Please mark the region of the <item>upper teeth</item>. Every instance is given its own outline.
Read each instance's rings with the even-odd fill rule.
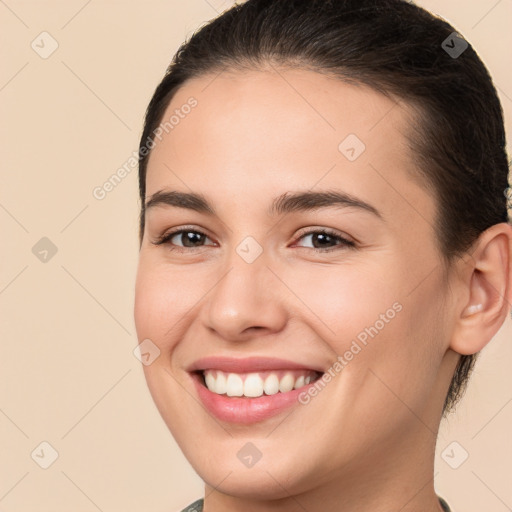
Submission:
[[[205,381],[207,388],[211,391],[217,394],[227,394],[227,396],[235,396],[258,397],[264,394],[271,395],[281,392],[287,392],[298,388],[310,383],[314,379],[316,372],[309,370],[270,371],[243,374],[237,373],[226,373],[219,370],[213,370],[209,369],[204,371]]]

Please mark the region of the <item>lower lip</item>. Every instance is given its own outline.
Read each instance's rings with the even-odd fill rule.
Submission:
[[[318,381],[313,382],[300,388],[283,393],[280,392],[273,395],[265,395],[256,398],[240,397],[229,397],[226,395],[220,395],[212,392],[202,383],[203,379],[202,375],[192,372],[191,376],[199,396],[206,408],[218,419],[225,422],[243,424],[250,424],[262,421],[278,414],[294,405],[300,405],[298,398],[300,394],[305,392]]]

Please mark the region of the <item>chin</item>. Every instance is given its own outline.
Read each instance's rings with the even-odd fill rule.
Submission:
[[[255,500],[276,500],[288,498],[292,495],[307,491],[308,483],[314,485],[313,478],[305,472],[308,470],[304,466],[305,461],[288,461],[289,467],[284,467],[282,457],[276,465],[271,459],[264,460],[264,456],[252,467],[246,467],[235,457],[227,462],[228,455],[215,461],[216,455],[207,449],[207,453],[213,454],[211,458],[194,460],[187,457],[195,471],[206,484],[223,494],[234,497]],[[298,468],[304,468],[304,473],[298,473]]]
[[[215,489],[219,492],[229,496],[251,500],[276,500],[288,498],[295,493],[293,484],[291,484],[285,475],[276,474],[269,470],[267,474],[266,469],[261,469],[256,473],[251,470],[244,472],[233,472],[222,481],[220,485],[218,482],[222,479],[221,473],[216,471],[208,478],[199,474],[203,481]]]

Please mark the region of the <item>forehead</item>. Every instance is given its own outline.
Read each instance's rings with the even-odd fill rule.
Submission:
[[[405,136],[410,129],[411,111],[406,104],[385,96],[364,85],[354,85],[308,70],[274,68],[261,71],[234,72],[228,71],[199,77],[185,83],[176,93],[163,116],[162,124],[174,117],[172,125],[156,143],[149,160],[146,192],[148,197],[164,187],[193,188],[214,198],[250,196],[263,200],[271,192],[276,195],[290,188],[337,187],[350,193],[374,196],[384,211],[399,208],[407,211],[415,203],[426,215],[433,214],[433,203],[426,191],[410,178],[415,164]],[[400,196],[405,204],[397,205]]]

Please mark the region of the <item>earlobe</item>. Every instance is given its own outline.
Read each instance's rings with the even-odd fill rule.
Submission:
[[[469,355],[477,353],[485,347],[501,327],[511,308],[512,296],[512,226],[506,223],[501,223],[492,226],[484,232],[480,236],[473,246],[472,256],[464,261],[465,268],[463,273],[464,277],[459,283],[461,300],[460,307],[460,313],[455,323],[450,345],[451,349],[463,355]]]

